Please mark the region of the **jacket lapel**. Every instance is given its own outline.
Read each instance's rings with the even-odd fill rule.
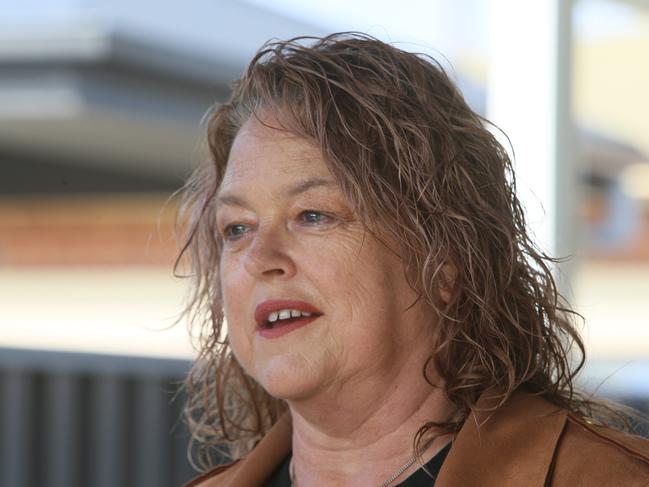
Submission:
[[[487,408],[496,404],[494,396],[487,391],[480,398],[474,410],[457,435],[439,474],[435,487],[544,487],[551,469],[555,450],[564,428],[567,416],[566,411],[536,396],[522,392],[517,392],[490,417]]]

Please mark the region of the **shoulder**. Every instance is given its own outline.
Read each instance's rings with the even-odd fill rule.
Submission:
[[[555,451],[550,485],[575,487],[598,486],[605,487],[611,486],[649,487],[649,440],[621,432],[599,425],[588,419],[569,413]]]
[[[484,393],[478,401],[474,414],[469,417],[457,435],[436,484],[440,487],[509,487],[530,486],[565,487],[649,487],[649,440],[596,425],[554,404],[537,394],[517,390],[508,400],[498,405],[499,394]]]

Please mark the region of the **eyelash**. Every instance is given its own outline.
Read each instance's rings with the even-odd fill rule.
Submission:
[[[317,226],[335,219],[335,217],[325,212],[314,210],[305,210],[299,213],[298,217],[302,222],[308,226]],[[227,241],[237,241],[248,232],[249,228],[247,225],[240,223],[233,223],[226,226],[223,230],[223,238]],[[325,221],[304,221],[304,217],[308,214],[316,214]],[[246,227],[245,231],[237,235],[232,234],[233,229],[237,227]]]

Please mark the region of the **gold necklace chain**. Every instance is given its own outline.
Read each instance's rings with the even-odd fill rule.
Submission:
[[[382,483],[381,483],[379,487],[386,487],[390,485],[415,463],[418,455],[413,455],[407,462],[397,469],[391,477]],[[293,462],[293,456],[289,463],[289,475],[292,487],[299,487],[296,480],[294,471]],[[430,447],[433,442],[434,438],[424,446],[424,447],[421,451],[421,455]]]

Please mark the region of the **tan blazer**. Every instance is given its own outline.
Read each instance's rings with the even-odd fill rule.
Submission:
[[[492,417],[478,429],[477,425],[485,420],[486,414],[477,412],[469,417],[455,438],[434,487],[649,487],[649,440],[621,433],[583,419],[553,405],[542,398],[517,391]],[[247,457],[229,465],[216,468],[189,482],[185,487],[260,487],[291,450],[291,429],[290,416],[286,413]],[[491,403],[491,399],[484,393],[477,403],[476,411]]]

